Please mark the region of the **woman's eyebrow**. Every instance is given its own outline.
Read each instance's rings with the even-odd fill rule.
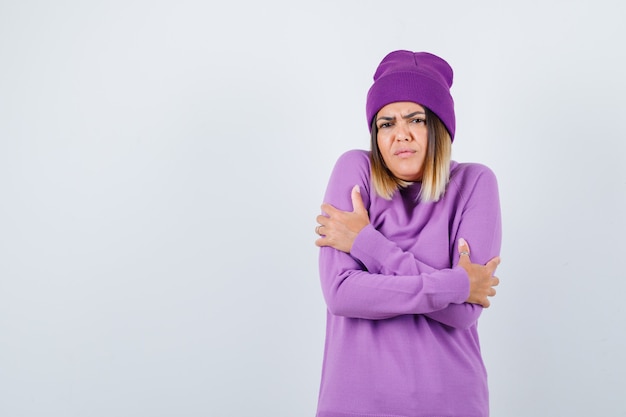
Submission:
[[[425,112],[421,111],[417,111],[415,112],[414,112],[404,116],[401,117],[404,119],[408,119],[413,117],[417,115],[425,115]],[[381,116],[377,118],[376,121],[383,120],[388,121],[395,120],[395,117],[385,116]]]
[[[417,111],[401,117],[404,119],[409,119],[417,115],[422,115],[426,116],[424,111]],[[395,120],[395,117],[385,116],[381,116],[376,119],[376,123],[377,122],[381,120],[387,121],[391,121]]]
[[[403,116],[403,119],[408,119],[413,117],[419,114],[424,115],[425,115],[425,112],[421,111],[418,111],[414,112],[405,116]]]

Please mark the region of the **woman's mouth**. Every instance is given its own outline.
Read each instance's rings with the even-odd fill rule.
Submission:
[[[394,152],[394,156],[405,157],[407,157],[413,155],[416,151],[409,149],[400,149]]]

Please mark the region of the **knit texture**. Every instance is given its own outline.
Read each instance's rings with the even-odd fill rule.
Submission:
[[[435,203],[422,203],[417,200],[420,184],[416,183],[398,192],[389,201],[377,196],[370,181],[369,151],[353,150],[339,157],[331,176],[324,200],[342,210],[353,210],[349,191],[358,184],[372,223],[358,234],[350,255],[328,247],[321,248],[319,261],[322,290],[328,308],[326,338],[317,417],[424,417],[447,416],[482,417],[489,416],[487,377],[480,352],[477,323],[483,307],[464,303],[470,293],[468,279],[464,270],[458,266],[457,239],[463,237],[470,243],[472,262],[484,263],[499,254],[501,237],[500,210],[496,178],[487,167],[477,164],[451,164],[451,180],[443,198]]]
[[[414,102],[428,108],[440,118],[446,127],[452,140],[454,140],[456,125],[453,99],[450,92],[453,81],[453,70],[445,60],[433,54],[426,52],[415,52],[399,50],[390,53],[383,58],[374,75],[374,82],[368,93],[366,103],[366,114],[368,126],[371,129],[373,119],[377,112],[386,105],[394,102],[407,101]]]

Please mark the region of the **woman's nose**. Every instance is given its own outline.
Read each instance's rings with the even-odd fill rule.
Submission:
[[[402,128],[403,127],[398,127],[395,136],[397,141],[408,141],[410,138],[409,134],[406,129]]]

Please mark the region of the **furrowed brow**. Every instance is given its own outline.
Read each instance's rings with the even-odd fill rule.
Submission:
[[[417,115],[425,115],[425,112],[421,111],[418,111],[414,112],[405,116],[403,116],[403,119],[409,119]]]

